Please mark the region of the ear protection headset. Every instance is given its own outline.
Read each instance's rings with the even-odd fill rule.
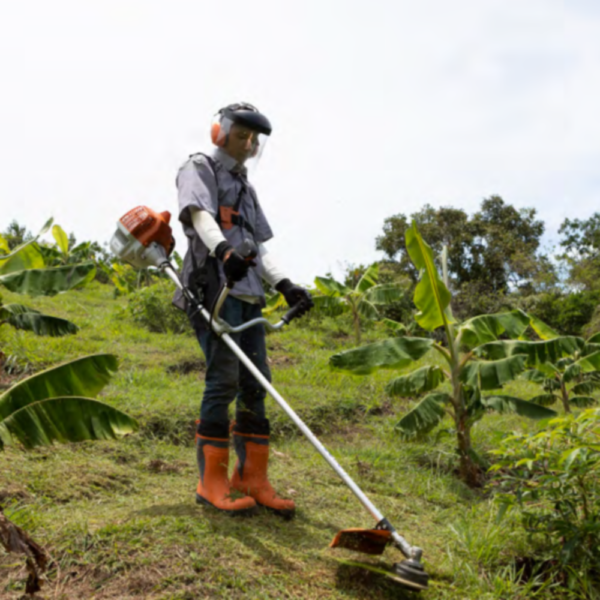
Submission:
[[[220,109],[217,114],[218,117],[213,124],[211,128],[211,139],[214,144],[219,147],[223,147],[227,145],[229,132],[221,124],[223,118],[228,118],[231,122],[246,126],[250,129],[266,135],[270,135],[272,128],[270,123],[266,117],[260,113],[258,109],[249,103],[236,103]],[[258,153],[260,148],[258,144],[255,144],[252,151],[251,157],[255,157]]]

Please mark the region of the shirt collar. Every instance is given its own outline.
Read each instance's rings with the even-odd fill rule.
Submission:
[[[244,165],[239,164],[235,159],[228,154],[221,148],[218,148],[213,151],[212,157],[223,165],[227,171],[233,172],[240,173],[244,175],[248,172]]]

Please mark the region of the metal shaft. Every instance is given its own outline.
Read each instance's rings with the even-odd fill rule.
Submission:
[[[227,333],[222,333],[221,338],[263,387],[275,400],[327,462],[356,496],[378,523],[383,520],[384,516],[369,499],[312,432],[283,398]],[[406,557],[419,560],[422,552],[420,548],[413,547],[399,534],[394,530],[392,536],[396,544]],[[189,291],[183,287],[177,274],[169,263],[162,267],[178,287],[196,303],[204,319],[210,323],[210,313],[192,297]]]

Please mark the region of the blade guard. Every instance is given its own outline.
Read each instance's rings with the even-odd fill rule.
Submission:
[[[368,554],[379,555],[383,553],[387,544],[391,541],[391,532],[383,529],[368,529],[352,528],[350,529],[342,530],[337,533],[330,545],[331,548],[338,547],[344,548]]]

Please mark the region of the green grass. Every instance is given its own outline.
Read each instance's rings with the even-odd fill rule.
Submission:
[[[111,287],[95,284],[86,289],[52,298],[26,299],[24,303],[76,322],[82,329],[77,335],[61,338],[42,338],[4,326],[0,328],[0,349],[29,372],[88,353],[113,352],[119,356],[120,370],[100,397],[140,419],[140,432],[121,441],[59,445],[27,452],[13,446],[0,455],[0,500],[8,516],[51,552],[52,564],[43,592],[45,598],[195,599],[200,598],[384,598],[416,598],[384,577],[355,568],[349,563],[365,558],[347,551],[327,547],[338,529],[374,525],[368,513],[272,400],[267,401],[274,434],[270,473],[274,486],[297,502],[297,518],[287,523],[265,512],[249,519],[234,519],[194,504],[196,473],[193,434],[203,389],[202,357],[192,332],[178,335],[152,334],[135,325],[124,312],[125,299],[113,299]],[[480,490],[469,490],[455,476],[454,440],[449,436],[412,443],[400,442],[393,427],[411,402],[387,397],[383,390],[393,371],[357,378],[328,370],[330,354],[354,346],[350,322],[312,319],[267,337],[275,385],[365,492],[411,544],[422,546],[431,583],[422,600],[570,597],[529,583],[518,584],[518,558],[532,555],[518,521],[510,516],[498,525],[493,500]],[[499,438],[514,429],[525,430],[538,426],[516,417],[489,415],[476,425],[472,434],[478,450],[494,448]],[[0,598],[18,598],[23,594],[25,575],[22,558],[0,552]],[[508,393],[527,398],[537,393],[535,386],[520,381],[509,386]],[[391,548],[381,560],[388,563],[404,558]],[[381,332],[375,327],[364,332],[365,342],[377,339]],[[25,300],[3,291],[6,302]]]

